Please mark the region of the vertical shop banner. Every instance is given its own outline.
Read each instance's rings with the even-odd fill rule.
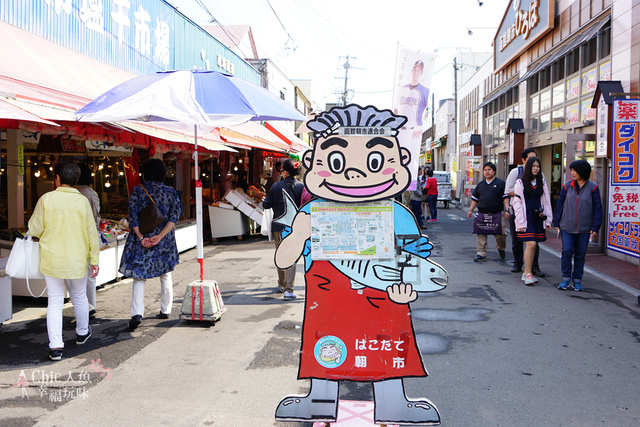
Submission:
[[[411,178],[410,190],[415,189],[419,162],[420,147],[422,142],[423,119],[429,96],[432,76],[436,56],[400,46],[398,48],[395,79],[394,86],[393,109],[395,113],[407,117],[407,123],[399,130],[398,137],[401,147],[407,148],[411,154],[411,163],[409,167]]]
[[[610,187],[608,236],[607,243],[607,248],[635,257],[639,257],[640,239],[640,174],[638,170],[640,153],[639,135],[640,121],[640,100],[634,99],[613,100],[613,142],[612,166]]]

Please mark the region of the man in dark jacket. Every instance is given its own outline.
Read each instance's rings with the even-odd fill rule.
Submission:
[[[474,190],[471,197],[472,201],[468,214],[469,219],[473,216],[473,212],[477,205],[478,212],[483,213],[492,214],[504,211],[505,218],[508,218],[508,203],[509,197],[505,192],[505,181],[495,177],[496,171],[496,166],[491,162],[486,162],[483,167],[483,174],[485,179],[479,183]],[[488,236],[484,234],[477,234],[477,254],[473,261],[477,262],[484,261],[487,255],[487,248]],[[506,228],[503,220],[500,234],[495,234],[496,244],[500,258],[504,259],[506,256]]]
[[[273,218],[277,219],[285,214],[286,206],[283,191],[287,192],[297,206],[301,206],[301,198],[304,186],[301,182],[297,181],[294,177],[299,174],[299,169],[295,167],[292,161],[288,159],[283,162],[281,171],[283,179],[274,183],[269,190],[263,204],[263,209],[273,208]],[[283,299],[288,300],[296,299],[296,295],[293,293],[296,269],[295,264],[288,269],[282,270],[278,269],[278,286],[280,291],[284,293]],[[284,226],[276,222],[272,222],[271,229],[277,247],[283,238],[282,233]]]
[[[591,165],[585,160],[578,160],[571,163],[570,167],[572,179],[563,184],[556,207],[554,218],[555,231],[560,233],[562,240],[562,256],[561,261],[562,281],[558,287],[561,290],[566,290],[572,285],[575,291],[583,291],[581,283],[583,275],[586,252],[590,238],[596,237],[602,223],[602,205],[600,193],[597,184],[589,180],[591,173]],[[573,257],[573,273],[571,263]]]

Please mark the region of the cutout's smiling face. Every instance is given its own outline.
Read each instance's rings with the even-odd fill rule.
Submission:
[[[306,152],[303,158],[304,165],[308,169],[304,179],[308,192],[322,199],[343,202],[355,202],[379,200],[394,197],[408,187],[410,180],[410,174],[407,166],[411,160],[409,150],[400,147],[396,138],[377,136],[331,136],[326,139],[319,139],[313,150]]]

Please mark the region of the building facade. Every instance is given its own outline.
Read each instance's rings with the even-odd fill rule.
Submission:
[[[570,178],[567,168],[574,159],[585,159],[592,164],[593,172],[592,178],[600,187],[605,208],[609,205],[611,156],[596,154],[596,109],[592,107],[599,82],[619,81],[624,93],[640,92],[640,26],[634,24],[640,14],[640,2],[629,0],[537,0],[529,2],[510,1],[494,40],[494,53],[491,73],[477,83],[473,82],[466,88],[467,94],[458,104],[459,114],[464,114],[467,110],[481,114],[482,159],[494,161],[498,166],[498,176],[503,178],[519,161],[519,152],[523,146],[537,150],[551,192],[552,204],[556,202],[563,182]],[[594,248],[629,261],[638,262],[638,236],[632,239],[627,251],[621,252],[612,249],[607,243],[610,238],[609,231],[615,224],[605,222]],[[518,131],[523,133],[524,145],[514,144],[514,134],[508,126],[513,118],[524,124]],[[476,109],[471,111],[477,92],[481,100]],[[462,134],[471,130],[461,126],[458,131]],[[630,227],[637,232],[640,222]]]

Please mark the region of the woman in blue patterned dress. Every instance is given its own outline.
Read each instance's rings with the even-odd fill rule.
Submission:
[[[144,312],[144,287],[146,279],[160,277],[161,287],[161,305],[160,312],[156,317],[166,319],[171,311],[173,296],[173,287],[171,273],[179,262],[179,257],[175,237],[174,229],[181,212],[181,202],[175,190],[163,184],[166,173],[166,167],[160,159],[149,159],[142,166],[144,183],[135,187],[132,191],[129,200],[129,223],[130,231],[125,245],[119,270],[124,276],[133,277],[130,329],[136,329],[141,322]],[[153,231],[145,235],[140,232],[138,214],[151,201],[149,195],[154,201],[165,219]]]

